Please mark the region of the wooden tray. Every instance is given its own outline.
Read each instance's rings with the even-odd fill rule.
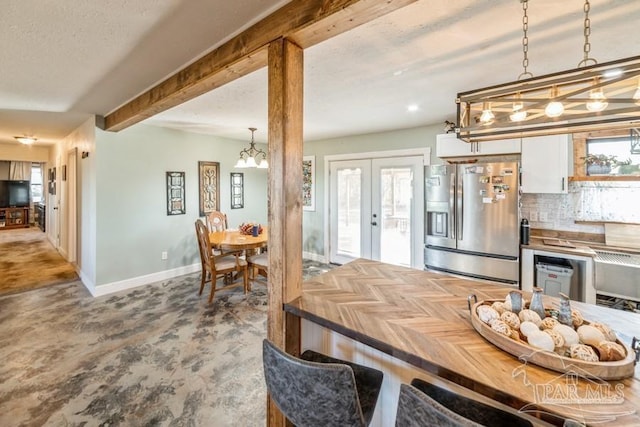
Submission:
[[[478,333],[497,347],[518,358],[524,362],[530,363],[559,372],[565,373],[571,371],[575,371],[581,374],[606,380],[613,380],[626,378],[634,375],[636,353],[618,339],[616,342],[622,345],[626,352],[626,358],[619,361],[597,362],[588,362],[577,359],[568,358],[554,353],[537,349],[522,341],[518,341],[497,332],[480,320],[477,314],[477,307],[484,304],[490,305],[494,302],[503,300],[486,300],[475,303],[471,309],[471,323]],[[585,325],[590,323],[585,320]]]

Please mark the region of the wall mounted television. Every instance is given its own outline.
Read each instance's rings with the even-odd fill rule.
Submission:
[[[0,180],[0,208],[15,207],[30,207],[30,181],[20,180]]]

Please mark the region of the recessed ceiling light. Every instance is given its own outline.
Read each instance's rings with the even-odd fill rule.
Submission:
[[[393,75],[394,76],[401,76],[399,75],[403,74],[404,70],[398,70],[394,72]]]
[[[414,104],[407,106],[407,111],[410,112],[415,112],[419,110],[419,106],[415,104]]]

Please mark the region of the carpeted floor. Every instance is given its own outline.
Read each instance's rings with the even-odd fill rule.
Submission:
[[[220,291],[211,305],[206,304],[206,295],[198,296],[199,273],[94,299],[79,282],[51,286],[30,292],[1,296],[0,302],[0,426],[263,426],[265,422],[265,405],[266,393],[262,371],[261,342],[266,333],[266,287],[254,283],[252,293],[243,295],[241,287]],[[305,278],[321,273],[332,266],[304,261]]]
[[[0,295],[12,293],[78,280],[78,277],[73,266],[65,261],[63,257],[57,252],[47,239],[45,233],[36,227],[0,231]]]

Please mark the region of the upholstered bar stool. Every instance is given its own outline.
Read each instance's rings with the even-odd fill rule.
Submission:
[[[276,405],[287,419],[299,427],[356,426],[361,427],[369,425],[374,412],[383,378],[383,373],[375,369],[320,354],[309,350],[304,352],[298,359],[282,351],[266,338],[263,342],[263,357],[264,373],[268,391]]]
[[[401,387],[396,418],[396,427],[405,427],[442,426],[447,427],[480,427],[485,426],[498,427],[502,426],[509,427],[528,427],[533,426],[532,422],[515,414],[487,404],[439,386],[421,379],[414,379],[410,385],[402,384]]]

